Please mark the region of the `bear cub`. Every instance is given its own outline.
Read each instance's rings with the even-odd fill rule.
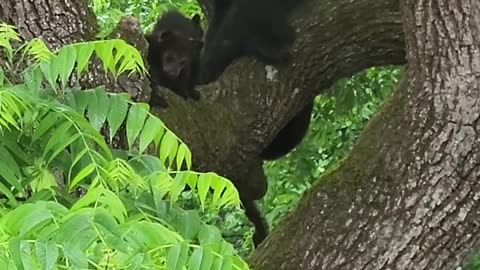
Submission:
[[[150,69],[152,89],[152,97],[149,104],[163,107],[167,107],[166,102],[160,95],[160,91],[159,86],[163,86],[171,90],[184,99],[190,98],[197,101],[200,97],[200,93],[195,89],[195,85],[198,79],[200,54],[203,47],[203,30],[200,24],[200,17],[197,13],[191,19],[187,18],[177,11],[169,11],[157,20],[153,32],[144,36],[149,44],[147,59]]]

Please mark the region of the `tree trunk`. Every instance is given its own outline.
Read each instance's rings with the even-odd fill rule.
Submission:
[[[479,1],[404,0],[402,4],[404,38],[398,0],[304,0],[291,19],[298,33],[293,62],[276,70],[249,59],[244,59],[229,67],[219,81],[202,88],[202,102],[184,101],[169,93],[166,98],[171,107],[164,109],[153,108],[167,125],[189,145],[193,153],[194,163],[198,170],[213,170],[230,178],[242,192],[254,199],[262,196],[266,188],[266,181],[258,154],[268,145],[283,126],[314,97],[339,79],[371,66],[404,63],[406,40],[409,65],[403,83],[368,127],[349,157],[341,166],[327,175],[305,195],[297,209],[251,258],[255,269],[366,269],[451,268],[458,265],[477,242],[475,217],[477,212],[478,188],[475,181],[478,165],[476,127],[478,115],[479,33]],[[3,0],[0,5],[0,20],[16,25],[25,39],[41,36],[53,48],[76,41],[94,39],[96,24],[92,11],[87,8],[87,0]],[[138,25],[130,19],[122,21],[114,35],[123,37],[143,51],[146,45],[139,33]],[[122,87],[140,101],[148,100],[150,92],[146,78],[136,77],[122,80]],[[88,85],[109,84],[108,79],[92,71]],[[203,8],[211,7],[212,0],[200,0]]]
[[[480,106],[479,76],[480,42],[480,1],[404,0],[401,4],[407,52],[407,71],[402,83],[368,126],[349,156],[337,169],[324,176],[302,199],[297,208],[261,246],[251,260],[255,269],[456,269],[479,242],[480,187],[478,180],[480,169],[478,125]]]

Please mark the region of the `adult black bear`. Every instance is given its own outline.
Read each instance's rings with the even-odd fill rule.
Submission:
[[[290,57],[290,48],[295,39],[295,32],[288,22],[288,18],[291,11],[300,0],[216,0],[213,17],[209,20],[209,24],[205,37],[205,45],[201,60],[201,76],[200,83],[207,83],[216,80],[234,60],[243,56],[252,56],[267,64],[278,64],[287,62]]]
[[[280,130],[272,142],[264,149],[260,155],[261,158],[265,160],[274,160],[284,156],[294,149],[302,140],[305,136],[308,130],[309,126],[314,103],[310,102],[287,123],[285,127]]]
[[[154,27],[152,33],[145,35],[149,45],[147,59],[150,69],[152,88],[152,97],[150,101],[151,105],[157,105],[163,107],[167,106],[165,101],[159,94],[159,86],[163,86],[168,88],[185,99],[191,98],[197,101],[200,97],[200,93],[195,89],[195,85],[198,79],[200,54],[203,47],[203,30],[200,24],[200,15],[195,15],[190,19],[185,17],[177,11],[169,11],[159,18]]]

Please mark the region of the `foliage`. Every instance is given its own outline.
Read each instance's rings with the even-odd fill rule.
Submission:
[[[145,69],[139,51],[120,40],[95,41],[72,44],[52,52],[37,38],[15,51],[10,41],[19,39],[12,26],[0,25],[0,51],[8,55],[9,67],[15,66],[12,60],[18,53],[29,67],[18,71],[24,79],[19,83],[12,83],[0,71],[0,192],[2,205],[0,209],[0,261],[10,269],[39,268],[49,269],[64,268],[126,268],[137,269],[146,267],[164,269],[248,269],[247,265],[236,255],[232,246],[223,240],[217,227],[205,224],[196,210],[184,210],[179,202],[187,186],[203,208],[215,213],[226,207],[239,207],[238,193],[231,182],[213,173],[198,173],[191,171],[191,153],[187,146],[166,127],[160,119],[150,113],[148,104],[132,102],[128,95],[108,93],[103,87],[92,89],[79,89],[72,76],[78,78],[88,67],[89,59],[95,55],[102,62],[106,72],[115,78],[123,74],[144,73]],[[101,132],[107,132],[110,143],[119,135],[126,135],[126,150],[113,150]]]
[[[202,14],[200,7],[198,5],[197,1],[193,0],[184,0],[180,1],[166,0],[153,1],[143,0],[118,0],[114,1],[108,0],[91,0],[90,2],[91,6],[96,14],[101,27],[100,37],[104,37],[108,35],[122,17],[126,15],[130,15],[138,18],[146,33],[152,30],[153,26],[159,15],[170,9],[176,9],[190,17],[194,14]]]
[[[476,252],[473,256],[467,257],[464,264],[465,264],[463,268],[461,269],[468,270],[476,270],[480,269],[480,250],[479,252],[477,247]]]

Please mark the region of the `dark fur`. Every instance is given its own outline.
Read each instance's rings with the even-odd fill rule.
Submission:
[[[264,160],[274,160],[284,156],[294,149],[302,140],[305,136],[308,130],[313,109],[315,103],[309,103],[288,122],[286,126],[282,128],[271,143],[263,151],[259,156]],[[268,225],[260,210],[258,208],[254,200],[247,199],[243,193],[242,202],[247,217],[255,225],[255,232],[253,238],[255,248],[265,239],[268,234]]]
[[[202,72],[200,82],[207,83],[216,80],[234,60],[243,56],[252,56],[267,64],[279,64],[288,61],[290,57],[289,50],[295,39],[295,32],[288,22],[288,16],[299,0],[216,0],[213,18],[210,19],[205,38],[205,46],[201,60]]]
[[[310,122],[312,110],[315,104],[312,102],[308,104],[289,121],[286,126],[281,129],[274,139],[263,151],[260,155],[261,158],[265,160],[274,160],[284,156],[294,149],[304,138],[308,130]]]
[[[253,241],[256,248],[268,235],[268,224],[257,206],[255,201],[261,199],[267,193],[268,185],[263,166],[263,160],[259,157],[254,157],[246,162],[244,167],[240,170],[242,180],[233,178],[232,181],[238,190],[241,201],[247,217],[254,225],[255,229],[255,232],[253,236]]]
[[[248,219],[254,224],[255,228],[255,232],[253,236],[253,243],[256,248],[267,236],[269,232],[268,224],[255,202],[254,200],[246,200],[242,199],[242,203],[245,210],[245,213]]]
[[[151,104],[165,107],[166,103],[159,94],[159,86],[163,86],[171,90],[185,99],[191,98],[197,101],[200,97],[199,91],[195,90],[195,85],[198,79],[200,54],[203,46],[203,30],[200,24],[200,18],[197,14],[190,19],[185,17],[177,11],[169,11],[159,18],[151,34],[144,35],[149,44],[147,59],[150,69],[152,88],[152,93]]]

